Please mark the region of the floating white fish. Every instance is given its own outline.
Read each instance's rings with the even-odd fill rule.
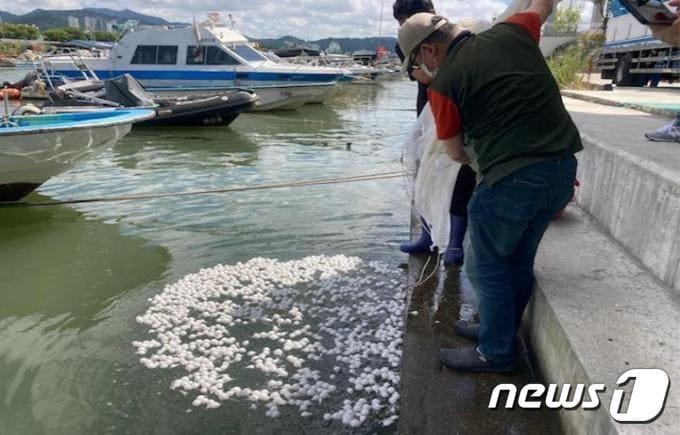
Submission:
[[[132,342],[143,364],[150,369],[182,367],[186,373],[171,383],[170,388],[193,396],[192,405],[216,409],[222,402],[242,398],[250,402],[254,410],[263,403],[268,417],[279,417],[286,407],[297,407],[301,417],[335,420],[355,429],[370,420],[374,425],[391,425],[398,419],[399,379],[404,313],[404,289],[399,285],[401,272],[384,263],[363,261],[357,257],[335,256],[315,256],[287,262],[260,258],[233,265],[218,265],[184,277],[150,300],[150,308],[136,320],[147,326],[153,338]],[[243,385],[238,376],[245,371],[258,373],[259,381],[248,375],[250,386]]]

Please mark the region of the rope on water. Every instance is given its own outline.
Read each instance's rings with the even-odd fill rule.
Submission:
[[[424,277],[425,273],[430,262],[433,257],[429,256],[426,262],[422,267],[421,272],[417,281],[411,285],[407,286],[407,289],[414,289],[428,281],[437,273],[440,267],[441,263],[441,255],[436,255],[437,261],[433,269],[430,274],[426,277]]]
[[[363,137],[359,138],[353,137],[344,137],[346,138],[331,136],[316,136],[306,141],[302,139],[306,138],[298,138],[294,145],[332,147],[340,146],[344,147],[349,151],[353,145],[368,144],[374,144],[383,139],[388,139],[400,137],[403,138],[411,132],[407,131],[403,131],[399,133],[378,135],[371,137]],[[284,144],[274,143],[269,146],[288,146],[292,143],[282,143]],[[266,134],[254,133],[255,137],[263,136],[267,136]],[[275,135],[279,138],[283,138],[282,135]]]
[[[242,113],[238,116],[248,118],[269,119],[286,122],[307,123],[332,124],[336,124],[341,125],[341,123],[337,121],[327,121],[314,119],[304,118],[291,118],[280,116],[267,115],[256,113]]]
[[[406,175],[404,171],[391,171],[387,172],[369,174],[339,178],[319,179],[296,181],[271,184],[215,189],[211,189],[177,192],[158,193],[104,197],[76,199],[57,201],[35,202],[30,203],[28,202],[0,203],[0,208],[23,207],[54,206],[74,204],[108,202],[113,202],[154,199],[159,198],[197,195],[212,194],[223,194],[228,193],[286,188],[338,184],[365,181],[371,181],[396,178],[400,178]]]
[[[333,125],[333,127],[342,127],[342,123],[338,123],[337,121],[328,121],[305,118],[291,118],[268,115],[257,113],[243,113],[239,116],[249,118],[270,119],[282,122],[291,122],[300,124],[301,123],[305,124],[309,123],[326,124]],[[401,137],[406,135],[411,131],[405,130],[400,132],[389,134],[377,134],[372,137],[367,137],[356,139],[329,137],[326,139],[342,142],[346,145],[349,144],[371,142],[377,140],[386,138]],[[388,109],[386,110],[405,111],[414,111],[409,109]],[[327,140],[323,143],[327,146]]]

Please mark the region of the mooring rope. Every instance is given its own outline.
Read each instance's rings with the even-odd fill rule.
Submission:
[[[286,188],[338,184],[365,181],[370,181],[399,178],[407,175],[402,171],[393,171],[389,172],[377,173],[338,178],[308,180],[280,183],[218,189],[211,189],[177,192],[131,195],[108,197],[101,197],[28,203],[24,202],[0,203],[0,208],[19,208],[55,206],[74,204],[112,202],[155,199],[159,198],[211,194],[220,194],[250,191]],[[431,261],[432,257],[428,258],[421,271],[417,281],[406,288],[414,289],[428,281],[438,272],[440,264],[440,256],[437,256],[437,262],[434,268],[426,277],[424,276]]]
[[[238,116],[245,118],[252,118],[269,119],[284,122],[301,123],[305,124],[309,123],[328,124],[339,127],[344,127],[343,122],[341,121],[328,121],[306,118],[291,118],[269,115],[265,115],[257,113],[243,113]],[[406,130],[398,133],[382,136],[379,137],[390,137],[408,134],[410,132]],[[414,111],[414,109],[386,109],[389,111],[410,112]]]
[[[0,203],[0,207],[24,207],[53,206],[75,204],[105,202],[113,202],[154,199],[159,198],[196,195],[213,194],[220,194],[250,191],[323,185],[338,184],[365,181],[370,181],[397,178],[403,177],[406,172],[400,171],[385,172],[338,178],[316,179],[250,186],[234,187],[228,188],[196,190],[176,192],[156,193],[107,197],[99,197],[56,201],[36,202],[26,202]]]
[[[340,121],[327,121],[314,119],[304,118],[291,118],[279,116],[267,115],[256,113],[241,113],[238,117],[245,118],[270,119],[278,121],[288,122],[305,123],[333,124],[338,124],[338,126],[342,126]]]
[[[417,281],[411,285],[407,286],[407,289],[414,289],[419,286],[425,283],[435,275],[439,269],[440,265],[440,255],[437,255],[437,262],[431,273],[426,277],[424,277],[425,273],[430,262],[433,257],[429,256],[422,268],[420,275]]]

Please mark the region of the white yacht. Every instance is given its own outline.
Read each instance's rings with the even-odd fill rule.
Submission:
[[[341,68],[326,68],[273,62],[256,49],[242,34],[220,21],[218,14],[210,14],[206,22],[185,27],[144,28],[129,32],[104,57],[79,57],[78,62],[82,61],[101,79],[113,78],[126,73],[131,75],[152,91],[162,95],[205,94],[224,92],[225,88],[239,87],[253,89],[261,99],[257,109],[293,109],[308,102],[321,102],[335,91],[335,83],[346,80],[346,71]],[[81,77],[81,72],[71,56],[49,58],[49,62],[56,73],[72,77]]]

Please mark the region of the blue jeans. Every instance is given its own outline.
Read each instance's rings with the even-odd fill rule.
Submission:
[[[479,349],[484,356],[495,362],[515,362],[515,338],[524,311],[533,291],[534,278],[533,269],[535,256],[540,242],[552,217],[568,203],[573,196],[577,163],[575,157],[566,160],[541,162],[520,169],[491,186],[483,182],[477,187],[469,205],[468,246],[466,250],[465,273],[477,292],[480,321]]]

